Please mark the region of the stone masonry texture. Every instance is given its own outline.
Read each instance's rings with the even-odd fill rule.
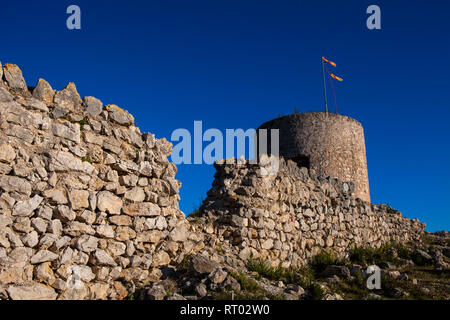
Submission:
[[[264,165],[215,163],[217,170],[212,188],[200,211],[205,223],[197,224],[194,217],[187,219],[178,206],[180,182],[175,179],[177,167],[167,159],[173,147],[165,138],[157,139],[150,133],[142,133],[134,124],[133,116],[116,105],[105,105],[95,97],[79,97],[75,84],[69,83],[63,90],[55,91],[47,81],[40,79],[34,88],[27,86],[19,67],[12,64],[0,65],[0,299],[124,299],[138,288],[159,281],[164,267],[181,263],[186,255],[208,256],[210,249],[219,244],[227,252],[224,259],[243,266],[251,255],[267,258],[275,265],[302,265],[316,252],[326,248],[344,255],[351,243],[377,245],[391,241],[404,241],[417,237],[424,229],[424,224],[405,218],[387,206],[375,205],[354,197],[354,184],[332,178],[322,178],[312,170],[301,168],[294,162],[280,159],[280,171],[265,174]],[[355,169],[359,163],[360,173],[345,172],[344,181],[366,174],[362,128],[355,122],[344,119],[340,128],[347,130],[342,141],[355,144],[339,153],[335,167],[322,165],[337,171],[345,165],[347,154],[353,162],[347,165]],[[304,124],[326,123],[319,114],[311,116]]]
[[[199,249],[203,244],[199,233],[195,233],[178,206],[180,183],[174,177],[178,168],[167,160],[173,146],[165,139],[157,139],[150,133],[142,133],[134,124],[134,118],[126,111],[114,105],[103,106],[101,101],[93,97],[80,98],[73,83],[62,90],[55,92],[45,80],[39,79],[37,86],[29,91],[20,69],[14,65],[4,64],[3,78],[0,82],[0,295],[15,299],[122,299],[138,287],[160,277],[160,266],[176,263],[186,254]]]
[[[218,236],[221,243],[230,243],[235,254],[245,261],[251,256],[268,260],[274,265],[280,265],[284,267],[305,265],[310,258],[324,249],[333,251],[337,256],[344,256],[352,245],[369,245],[377,247],[384,243],[409,241],[417,239],[424,230],[425,224],[403,217],[401,213],[385,205],[374,205],[353,196],[354,186],[352,182],[342,182],[334,178],[319,178],[313,169],[299,168],[295,162],[281,158],[278,172],[267,174],[270,170],[265,170],[263,165],[246,162],[241,164],[229,164],[225,161],[217,162],[215,179],[200,212],[212,224],[207,229]],[[263,155],[261,163],[266,162]]]

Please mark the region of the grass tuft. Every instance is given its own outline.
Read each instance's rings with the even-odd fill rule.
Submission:
[[[88,122],[89,122],[87,117],[85,116],[82,120],[78,121],[78,122],[80,126],[80,130],[82,130],[84,125],[88,124]]]
[[[91,165],[92,163],[92,161],[88,155],[83,157],[82,156],[81,161],[90,163]]]
[[[348,261],[344,259],[337,258],[331,251],[323,250],[316,255],[311,258],[310,263],[311,268],[313,269],[316,275],[317,275],[324,271],[327,266],[332,265],[345,265],[349,262]]]
[[[354,263],[365,264],[378,264],[382,262],[391,262],[395,263],[397,260],[395,253],[402,259],[411,259],[412,255],[411,251],[405,245],[397,243],[392,243],[388,244],[385,244],[379,247],[363,246],[355,246],[351,247],[349,253],[350,261]]]

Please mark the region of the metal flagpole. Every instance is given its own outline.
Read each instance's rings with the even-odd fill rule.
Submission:
[[[333,92],[335,107],[335,114],[339,113],[337,112],[337,108],[336,95],[334,86],[333,82],[333,78],[330,76],[329,78],[330,82]],[[328,67],[327,68],[326,66],[327,74],[331,74],[330,73],[328,69]]]
[[[322,60],[322,67],[323,79],[324,93],[325,107],[327,114],[328,112],[327,102],[326,91],[326,84],[325,79],[324,66],[324,62],[322,57],[321,62]]]
[[[335,90],[332,78],[330,76],[330,82],[332,87],[334,99],[335,105],[335,114],[338,114],[338,109],[337,105],[336,98]]]

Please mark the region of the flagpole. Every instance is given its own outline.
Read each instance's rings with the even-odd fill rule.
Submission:
[[[330,82],[332,87],[334,99],[335,105],[335,114],[338,114],[338,110],[336,98],[335,88],[334,87],[333,80],[330,76]]]
[[[327,114],[328,112],[327,102],[326,91],[326,84],[325,80],[324,65],[323,58],[321,59],[322,63],[322,67],[323,79],[324,95],[325,107]]]

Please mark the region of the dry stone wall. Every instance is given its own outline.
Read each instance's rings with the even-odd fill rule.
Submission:
[[[209,258],[234,267],[242,267],[251,255],[269,260],[275,265],[291,266],[302,265],[313,255],[325,247],[343,255],[351,243],[378,245],[385,242],[413,239],[423,232],[425,225],[405,217],[386,206],[374,205],[353,197],[354,184],[316,177],[315,171],[298,167],[294,162],[281,159],[279,172],[273,173],[263,165],[215,163],[217,171],[213,185],[200,211],[201,217],[186,218],[178,207],[180,182],[175,179],[177,167],[168,161],[172,146],[165,138],[157,139],[151,133],[140,133],[131,114],[115,105],[105,105],[95,97],[80,97],[74,84],[70,83],[62,90],[56,91],[42,78],[35,87],[28,87],[19,68],[13,64],[0,65],[0,299],[123,299],[137,288],[159,280],[164,266],[180,263],[188,253]]]
[[[179,261],[185,254],[199,250],[203,245],[200,233],[191,232],[191,227],[178,207],[180,183],[174,178],[178,168],[167,160],[172,145],[164,139],[157,139],[150,133],[143,133],[135,126],[133,117],[126,111],[114,105],[103,105],[101,101],[93,97],[80,98],[74,84],[70,82],[64,90],[54,91],[46,80],[40,79],[35,88],[28,88],[20,70],[16,65],[7,64],[2,67],[0,63],[0,297],[16,299],[117,299],[126,297],[135,287],[159,278],[161,272],[158,267]]]
[[[424,230],[425,224],[404,217],[398,212],[385,205],[374,205],[353,196],[354,183],[342,182],[336,179],[318,177],[314,171],[298,167],[296,163],[281,158],[278,172],[271,174],[267,167],[246,162],[241,164],[227,164],[223,161],[215,163],[217,171],[212,189],[207,192],[208,196],[201,209],[201,214],[209,223],[205,231],[216,235],[221,243],[230,245],[235,254],[245,261],[251,256],[259,257],[284,267],[304,265],[313,255],[324,249],[331,250],[339,256],[344,256],[352,244],[378,246],[383,243],[394,242],[402,242],[416,239]],[[271,164],[263,157],[261,162]]]

